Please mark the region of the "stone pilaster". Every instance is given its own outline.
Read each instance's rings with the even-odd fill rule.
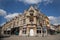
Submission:
[[[37,33],[36,31],[37,31],[36,27],[35,26],[34,30],[34,34],[36,37]]]
[[[41,36],[43,36],[43,30],[41,26]]]
[[[19,35],[20,36],[22,36],[22,28],[20,28]]]
[[[26,33],[28,37],[29,35],[29,28],[27,28],[27,32]]]

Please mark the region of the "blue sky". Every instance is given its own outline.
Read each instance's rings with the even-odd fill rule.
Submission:
[[[19,15],[18,14],[23,13],[25,9],[27,9],[32,5],[37,4],[38,6],[37,7],[43,14],[47,15],[50,20],[50,23],[55,24],[60,24],[60,0],[0,0],[0,25],[3,24],[8,20],[9,20],[15,16]],[[16,15],[16,14],[17,14],[17,15]]]

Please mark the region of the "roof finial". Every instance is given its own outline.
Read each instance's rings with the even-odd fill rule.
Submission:
[[[38,5],[36,4],[35,4],[33,5],[36,10]]]

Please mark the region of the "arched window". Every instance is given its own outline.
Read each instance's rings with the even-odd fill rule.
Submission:
[[[29,12],[34,12],[34,10],[30,10]]]

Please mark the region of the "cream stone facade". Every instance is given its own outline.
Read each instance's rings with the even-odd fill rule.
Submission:
[[[3,25],[2,30],[2,34],[8,34],[13,35],[26,36],[40,36],[47,35],[48,32],[47,31],[49,27],[50,23],[49,25],[49,20],[47,16],[41,13],[40,10],[36,9],[36,8],[32,6],[27,10],[25,10],[23,14],[20,14],[13,19],[8,22],[5,22],[7,23]]]

